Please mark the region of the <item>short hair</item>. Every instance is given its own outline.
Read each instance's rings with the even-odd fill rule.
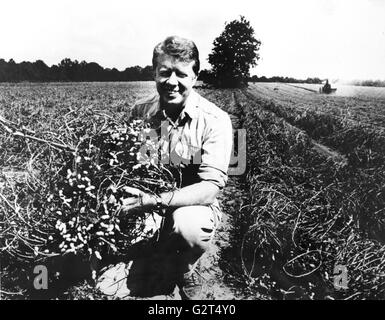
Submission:
[[[159,55],[164,54],[171,56],[180,61],[189,62],[194,61],[193,70],[196,75],[198,75],[200,67],[199,54],[197,47],[193,41],[181,37],[175,36],[170,36],[163,41],[156,45],[153,52],[153,57],[152,61],[154,71],[157,65]]]

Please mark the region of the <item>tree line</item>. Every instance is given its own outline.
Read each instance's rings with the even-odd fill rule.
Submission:
[[[385,81],[379,80],[361,80],[363,81],[357,80],[355,80],[350,83],[351,85],[360,86],[380,87],[385,87]]]
[[[149,81],[153,80],[153,71],[152,66],[140,67],[141,66],[127,67],[124,71],[120,71],[115,68],[105,68],[94,62],[78,61],[65,58],[58,65],[47,66],[44,61],[40,60],[33,62],[25,62],[17,63],[11,58],[7,63],[4,59],[0,59],[0,82],[17,82],[24,81],[39,82],[62,81]]]
[[[68,58],[64,58],[58,65],[48,66],[41,59],[34,62],[25,62],[17,63],[11,58],[7,63],[4,59],[0,59],[0,82],[14,82],[29,81],[33,82],[68,81],[90,81],[153,81],[153,71],[152,66],[140,67],[141,66],[127,67],[124,71],[120,71],[115,68],[105,68],[94,62],[88,63],[85,61],[79,62],[76,60],[73,61]],[[318,78],[309,78],[305,80],[300,80],[287,77],[281,77],[277,76],[268,78],[263,76],[261,78],[255,75],[247,78],[249,82],[279,82],[302,83],[310,83],[319,84],[323,82]],[[198,79],[207,83],[212,83],[215,77],[212,70],[202,70]]]
[[[307,79],[298,79],[290,77],[274,76],[269,78],[264,76],[260,77],[256,76],[252,76],[249,80],[251,82],[271,82],[292,83],[299,83],[318,84],[322,84],[322,80],[321,79],[316,77],[312,78],[308,77]]]
[[[320,78],[316,77],[313,78],[309,77],[306,79],[298,79],[290,77],[275,76],[271,77],[267,77],[263,76],[259,77],[257,75],[253,75],[246,78],[248,83],[249,82],[269,82],[292,83],[299,83],[318,84],[322,84],[322,80]],[[200,72],[199,79],[200,80],[204,81],[206,83],[211,84],[215,83],[216,77],[216,76],[213,72],[213,71],[205,69]]]

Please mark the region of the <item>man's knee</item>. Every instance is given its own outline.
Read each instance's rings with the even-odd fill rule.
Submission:
[[[176,209],[172,214],[173,222],[173,233],[181,237],[188,246],[202,252],[207,250],[214,233],[214,227],[215,225],[211,208],[204,206],[187,206]]]

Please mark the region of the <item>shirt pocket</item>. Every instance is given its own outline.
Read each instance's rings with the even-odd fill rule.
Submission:
[[[173,152],[176,157],[180,159],[183,163],[188,164],[200,164],[201,162],[201,147],[196,145],[190,144],[184,140],[179,140],[175,145],[174,152]]]

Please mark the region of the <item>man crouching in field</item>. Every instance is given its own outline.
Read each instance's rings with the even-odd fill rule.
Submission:
[[[175,268],[176,282],[180,290],[181,297],[185,299],[198,299],[202,288],[202,279],[199,275],[199,259],[208,248],[222,215],[216,196],[225,185],[232,147],[232,125],[228,114],[195,92],[193,88],[198,76],[200,66],[198,50],[194,42],[173,35],[157,45],[153,53],[153,65],[158,95],[149,98],[137,103],[132,110],[130,119],[141,119],[151,124],[151,127],[159,128],[161,123],[166,123],[167,138],[162,141],[162,152],[168,151],[172,163],[181,171],[181,188],[174,192],[168,192],[154,196],[129,187],[125,190],[133,195],[123,201],[123,210],[129,215],[129,211],[140,207],[148,209],[164,208],[165,220],[160,235],[160,244],[169,255],[174,256]]]

